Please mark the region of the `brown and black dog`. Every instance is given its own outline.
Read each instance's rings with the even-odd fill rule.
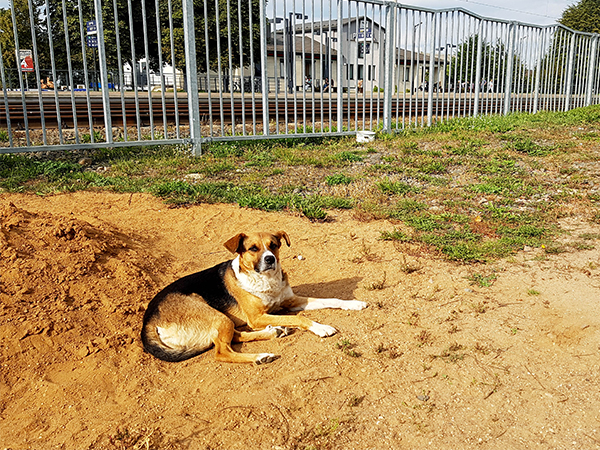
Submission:
[[[215,345],[215,358],[219,361],[262,364],[273,361],[277,356],[269,353],[249,354],[234,352],[230,343],[269,339],[287,335],[290,327],[308,330],[322,337],[330,336],[336,333],[336,329],[301,316],[272,314],[280,310],[294,311],[333,308],[349,310],[361,310],[367,306],[365,302],[330,298],[325,299],[298,296],[294,294],[280,263],[279,252],[283,240],[289,247],[290,241],[287,233],[281,231],[276,233],[241,233],[228,240],[224,245],[231,253],[237,253],[237,257],[200,272],[192,274],[177,280],[158,293],[149,304],[143,320],[142,339],[145,350],[160,359],[173,362],[185,360],[197,355]],[[255,331],[238,331],[234,327],[246,325]]]

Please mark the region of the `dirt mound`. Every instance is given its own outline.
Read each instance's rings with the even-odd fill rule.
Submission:
[[[362,222],[347,212],[334,213],[328,223],[314,223],[292,214],[259,212],[228,205],[202,205],[172,210],[152,197],[136,194],[77,193],[45,197],[20,195],[0,195],[0,449],[287,449],[506,448],[556,449],[599,446],[600,434],[597,412],[600,408],[600,254],[591,240],[585,250],[550,256],[534,249],[495,264],[466,266],[444,262],[418,248],[380,240],[380,233],[394,228],[388,221]],[[238,232],[254,230],[286,230],[293,246],[282,250],[283,263],[298,294],[364,300],[370,305],[365,311],[310,311],[302,314],[339,329],[339,334],[326,340],[304,331],[278,340],[246,343],[237,347],[244,352],[273,352],[283,357],[264,366],[215,363],[211,351],[183,363],[164,363],[143,352],[139,338],[142,314],[150,298],[169,281],[229,258],[221,243]],[[599,236],[599,229],[573,217],[562,224],[566,235]]]

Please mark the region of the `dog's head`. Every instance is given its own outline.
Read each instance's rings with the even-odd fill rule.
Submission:
[[[241,233],[228,240],[224,245],[230,252],[239,254],[240,270],[248,272],[253,271],[260,273],[271,270],[276,270],[280,268],[279,261],[279,250],[284,240],[289,247],[290,241],[287,232],[280,231],[272,234],[263,232],[255,233]]]

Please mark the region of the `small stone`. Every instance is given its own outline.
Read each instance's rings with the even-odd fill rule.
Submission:
[[[429,400],[431,398],[427,395],[419,395],[418,397],[417,395],[418,400],[425,402]]]
[[[78,164],[84,167],[90,166],[92,163],[92,159],[88,157],[83,157],[85,158],[81,158],[78,162]]]

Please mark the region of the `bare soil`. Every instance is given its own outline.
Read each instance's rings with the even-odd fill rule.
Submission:
[[[229,205],[201,205],[173,210],[151,196],[85,192],[51,196],[0,194],[0,448],[21,449],[522,449],[600,448],[600,254],[596,248],[547,256],[542,249],[530,249],[506,260],[486,265],[464,265],[448,262],[425,249],[379,240],[380,232],[394,228],[390,221],[360,221],[349,211],[330,213],[331,220],[319,224],[289,213],[265,213]],[[367,301],[370,307],[363,311],[316,311],[301,313],[338,329],[338,335],[325,339],[300,331],[282,339],[242,344],[240,351],[277,353],[282,358],[264,366],[225,364],[214,361],[212,350],[183,363],[165,363],[143,352],[139,335],[144,308],[155,293],[172,280],[231,257],[221,243],[242,230],[286,230],[293,244],[282,251],[283,262],[297,293]],[[600,227],[573,217],[560,224],[567,234],[600,233]]]

